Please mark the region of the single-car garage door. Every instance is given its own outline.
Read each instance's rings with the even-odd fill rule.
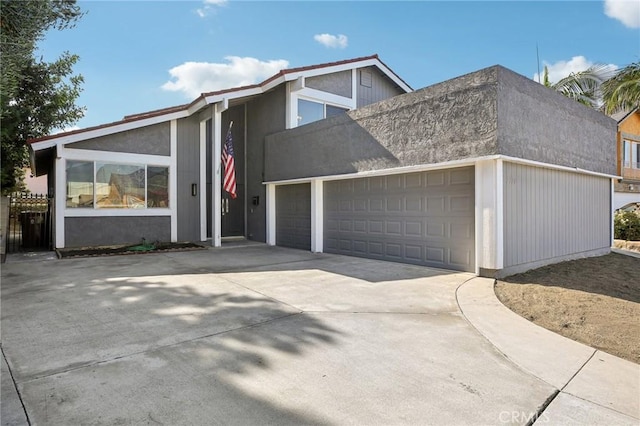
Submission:
[[[466,167],[442,170],[324,182],[324,250],[329,253],[343,254],[473,272],[475,268],[474,202],[474,167]]]
[[[276,187],[276,245],[280,246],[310,250],[311,248],[311,187],[309,183],[301,184],[282,185]]]

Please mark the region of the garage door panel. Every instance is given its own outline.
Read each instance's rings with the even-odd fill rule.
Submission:
[[[325,251],[330,252],[444,268],[471,271],[475,269],[474,220],[474,174],[473,167],[356,179],[349,186],[341,181],[329,181],[324,184],[325,206],[343,203],[351,203],[353,209],[346,211],[325,210]],[[348,187],[354,190],[348,194],[342,190]]]
[[[311,189],[310,184],[296,184],[294,185],[282,185],[276,187],[276,244],[280,246],[310,250],[311,246]]]

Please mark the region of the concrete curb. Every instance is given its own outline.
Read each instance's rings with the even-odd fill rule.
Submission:
[[[582,400],[596,405],[607,412],[601,414],[617,424],[637,424],[640,417],[640,365],[608,354],[569,339],[536,325],[513,312],[501,303],[495,294],[494,289],[495,280],[477,277],[462,284],[456,292],[459,307],[466,319],[488,340],[509,359],[524,370],[555,387],[564,394],[569,394]],[[551,405],[557,410],[559,404],[552,401]]]
[[[633,251],[614,247],[610,250],[615,253],[629,256],[633,257],[640,258],[640,252]]]

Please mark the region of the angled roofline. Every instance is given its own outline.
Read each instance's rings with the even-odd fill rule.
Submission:
[[[261,94],[285,82],[295,80],[301,77],[310,77],[352,69],[356,63],[359,67],[376,66],[393,82],[406,92],[412,92],[414,88],[410,86],[375,55],[368,56],[308,66],[284,69],[260,83],[203,93],[190,103],[141,113],[124,116],[122,120],[90,127],[32,139],[27,141],[33,150],[39,151],[60,144],[66,144],[160,123],[166,121],[190,116],[208,105],[222,101],[242,98]]]
[[[626,112],[622,115],[621,114],[621,118],[617,119],[614,116],[617,114],[611,114],[610,117],[616,119],[618,125],[622,123],[624,121],[634,113],[636,112],[640,112],[640,108],[639,107],[635,107]]]

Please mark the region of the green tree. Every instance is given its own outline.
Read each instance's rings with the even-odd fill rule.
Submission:
[[[79,57],[66,52],[58,59],[50,63],[34,57],[38,42],[43,39],[49,29],[63,30],[74,26],[83,14],[74,0],[0,0],[0,9],[0,118],[1,166],[0,173],[2,192],[6,193],[16,188],[18,179],[23,176],[22,168],[28,165],[29,154],[26,140],[47,135],[53,130],[71,125],[83,116],[84,108],[76,106],[75,102],[81,90],[82,76],[73,74],[73,66]]]
[[[601,85],[615,74],[610,65],[598,64],[590,67],[586,70],[570,74],[557,82],[551,83],[548,76],[548,69],[545,65],[543,75],[543,84],[547,87],[551,88],[576,101],[587,106],[598,109],[602,103]]]
[[[627,111],[640,106],[640,62],[636,62],[630,64],[616,72],[614,76],[603,83],[601,88],[603,99],[603,109],[606,114],[611,114],[620,111]]]

